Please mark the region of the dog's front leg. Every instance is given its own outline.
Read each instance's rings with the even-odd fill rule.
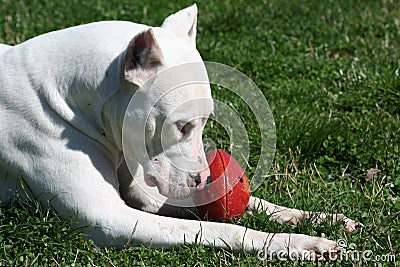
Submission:
[[[344,222],[344,229],[346,232],[350,232],[354,231],[357,227],[363,225],[347,217],[342,214],[336,214],[328,215],[324,213],[320,212],[312,212],[306,211],[290,208],[288,208],[273,204],[265,200],[255,197],[251,197],[248,206],[248,210],[251,212],[256,211],[260,213],[264,212],[268,214],[271,220],[275,221],[282,224],[287,223],[292,225],[296,225],[300,223],[306,219],[310,218],[312,222],[318,224],[322,222],[326,221],[331,217],[333,222],[342,221]]]
[[[269,255],[280,253],[293,252],[300,257],[304,255],[319,254],[329,250],[334,251],[337,247],[336,243],[327,239],[295,234],[270,234],[245,228],[240,226],[229,224],[172,218],[144,212],[127,206],[121,198],[114,186],[104,180],[113,181],[111,178],[104,179],[103,175],[106,161],[102,160],[101,171],[93,166],[88,159],[82,159],[73,163],[76,170],[85,165],[87,170],[84,176],[74,175],[68,182],[68,187],[62,186],[62,191],[58,197],[53,198],[51,203],[57,208],[60,214],[73,216],[82,225],[87,225],[86,231],[95,242],[100,245],[114,245],[119,247],[134,246],[141,246],[159,248],[167,248],[187,244],[199,244],[238,251],[246,251],[252,253],[265,252]]]
[[[116,245],[120,247],[135,246],[141,246],[155,248],[167,248],[187,244],[198,244],[231,250],[237,252],[244,251],[265,256],[277,255],[281,256],[289,254],[293,256],[304,259],[309,259],[315,256],[320,256],[327,252],[336,255],[338,247],[336,242],[328,240],[324,238],[308,236],[299,234],[271,233],[266,233],[246,228],[238,225],[182,219],[161,216],[133,209],[125,205],[116,195],[114,199],[105,199],[101,196],[110,195],[111,192],[97,192],[98,198],[94,200],[99,204],[97,216],[93,217],[89,229],[93,237],[101,237],[95,242],[105,245]]]
[[[299,234],[273,233],[266,233],[231,224],[179,219],[168,217],[162,217],[154,214],[146,213],[139,211],[133,211],[139,213],[141,219],[136,220],[137,226],[132,235],[132,245],[138,245],[150,247],[168,247],[186,244],[194,244],[194,243],[237,251],[245,251],[251,253],[258,253],[262,252],[271,255],[284,255],[287,253],[305,259],[313,255],[321,255],[325,252],[331,252],[331,255],[336,254],[338,247],[336,242],[328,240],[324,238],[308,236]]]
[[[118,192],[118,186],[116,172],[100,147],[89,140],[79,140],[88,144],[92,156],[87,156],[78,150],[64,149],[35,163],[48,163],[49,157],[56,162],[68,162],[57,166],[49,164],[40,164],[43,176],[31,185],[36,194],[50,189],[52,194],[47,196],[47,200],[63,217],[71,217],[84,227],[89,238],[93,239],[99,245],[112,245],[120,247],[131,246],[139,246],[163,248],[195,243],[238,251],[244,250],[250,252],[266,251],[268,254],[283,253],[290,251],[299,255],[305,255],[309,252],[318,254],[328,250],[336,250],[336,242],[322,238],[293,234],[270,234],[245,228],[237,225],[171,218],[145,212],[129,207],[121,198]],[[44,202],[46,194],[41,194],[39,198]],[[60,179],[54,179],[55,174],[59,174]]]

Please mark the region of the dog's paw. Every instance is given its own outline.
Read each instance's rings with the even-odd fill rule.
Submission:
[[[349,218],[342,214],[334,214],[333,216],[333,220],[334,222],[338,222],[340,221],[344,223],[344,230],[346,233],[350,233],[353,232],[359,228],[364,226],[363,224],[355,221]]]
[[[340,254],[343,248],[336,242],[325,238],[320,237],[316,237],[299,234],[277,234],[272,240],[269,247],[267,248],[268,254],[272,259],[272,257],[283,258],[287,258],[294,261],[298,260],[309,261],[335,261],[340,258]]]
[[[344,223],[344,230],[346,233],[350,233],[354,231],[359,228],[365,226],[361,223],[360,223],[348,218],[345,218],[343,219]]]
[[[289,252],[295,253],[299,253],[299,260],[316,261],[333,261],[337,260],[340,256],[340,251],[341,253],[342,248],[337,242],[329,240],[325,238],[319,237],[306,236],[300,239],[294,244],[293,248],[290,248]]]
[[[340,222],[344,223],[344,230],[346,233],[350,233],[354,231],[359,228],[364,226],[363,224],[355,221],[349,218],[342,214],[335,214],[331,215],[331,216],[324,213],[315,213],[311,215],[307,215],[305,216],[310,218],[312,223],[316,224],[320,224],[329,220],[332,220],[332,222]]]

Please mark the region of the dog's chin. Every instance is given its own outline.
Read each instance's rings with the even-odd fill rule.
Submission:
[[[158,186],[158,190],[160,194],[168,198],[180,200],[185,199],[191,196],[191,192],[190,188],[182,186],[172,185],[174,184],[170,184],[165,186],[160,185]]]
[[[146,184],[151,187],[157,187],[159,193],[163,196],[172,199],[182,200],[190,197],[192,193],[192,191],[196,191],[196,189],[195,188],[191,188],[187,186],[180,185],[164,181],[160,182],[161,179],[157,179],[154,175],[148,174],[146,174],[144,179]]]

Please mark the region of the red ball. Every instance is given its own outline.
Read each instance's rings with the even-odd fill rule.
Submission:
[[[217,149],[219,150],[214,150],[207,154],[206,157],[210,170],[211,176],[211,181],[208,179],[205,189],[200,191],[197,191],[193,199],[201,216],[208,220],[215,221],[221,220],[226,221],[229,219],[237,219],[241,218],[247,207],[250,196],[250,187],[248,179],[244,171],[236,160],[229,154],[223,150]],[[201,205],[204,203],[208,203],[209,204]]]

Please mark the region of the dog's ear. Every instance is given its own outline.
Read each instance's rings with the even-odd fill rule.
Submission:
[[[194,45],[196,41],[197,13],[198,13],[196,4],[179,11],[176,13],[171,15],[165,19],[161,27],[166,29],[176,34],[176,35],[188,40]]]
[[[163,62],[163,58],[161,50],[156,40],[152,29],[149,29],[140,33],[133,38],[129,44],[125,52],[124,61],[123,68],[124,66],[124,78],[130,82],[140,86],[147,80],[156,73]]]

